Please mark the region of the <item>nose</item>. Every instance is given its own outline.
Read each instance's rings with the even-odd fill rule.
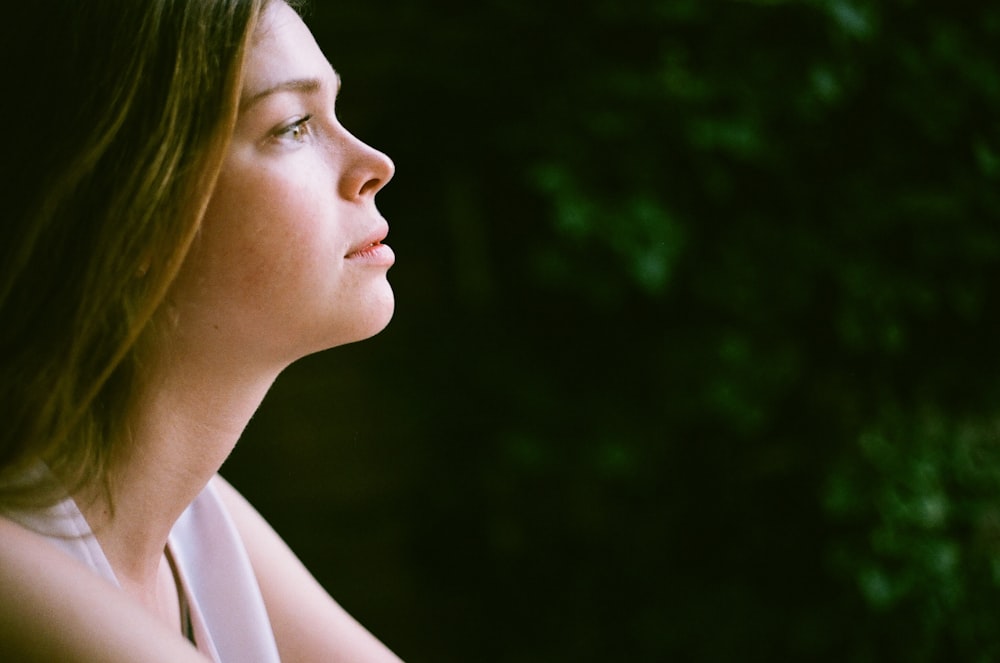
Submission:
[[[392,177],[395,171],[394,163],[387,155],[350,135],[349,157],[338,186],[340,195],[349,200],[357,200],[373,197]]]

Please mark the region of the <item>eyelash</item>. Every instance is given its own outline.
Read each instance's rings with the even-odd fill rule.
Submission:
[[[282,139],[286,137],[297,143],[302,142],[311,132],[311,127],[309,123],[312,119],[312,115],[306,115],[306,116],[278,129],[274,134],[276,138]]]

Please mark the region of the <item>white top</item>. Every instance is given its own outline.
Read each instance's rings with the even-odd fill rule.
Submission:
[[[245,549],[236,529],[215,489],[213,479],[178,519],[168,538],[168,548],[176,564],[181,587],[187,598],[195,642],[199,651],[217,663],[279,663],[277,647],[259,588]],[[22,524],[46,537],[52,544],[79,560],[116,586],[120,586],[96,537],[72,498],[68,498],[47,509],[26,513],[8,514]]]

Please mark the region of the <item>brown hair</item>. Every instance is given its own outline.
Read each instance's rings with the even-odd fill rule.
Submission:
[[[42,460],[71,491],[88,481],[106,485],[110,464],[128,441],[125,418],[140,375],[145,347],[156,341],[152,321],[198,230],[235,122],[246,48],[266,0],[51,0],[13,5],[0,28],[0,54],[9,100],[0,106],[0,125],[7,134],[0,155],[5,208],[0,234],[0,506],[44,502],[56,498],[37,482],[16,480]]]

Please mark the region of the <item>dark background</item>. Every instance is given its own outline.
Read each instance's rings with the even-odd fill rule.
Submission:
[[[377,2],[314,0],[306,17],[344,81],[339,114],[349,129],[395,158],[397,177],[378,197],[398,260],[390,275],[398,299],[395,319],[379,337],[304,360],[281,376],[223,472],[250,497],[340,602],[410,663],[608,661],[1000,661],[1000,355],[995,338],[1000,315],[1000,6],[990,3],[847,0],[709,2],[698,0],[434,0]]]

